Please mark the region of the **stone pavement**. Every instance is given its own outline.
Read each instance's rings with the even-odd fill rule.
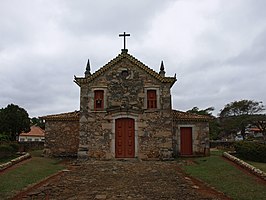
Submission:
[[[185,199],[189,200],[202,199],[225,199],[218,195],[199,192],[199,186],[193,184],[190,179],[184,176],[181,171],[178,163],[174,161],[170,162],[150,161],[88,161],[74,166],[68,171],[59,176],[24,195],[21,199],[79,199],[118,199],[157,200]]]

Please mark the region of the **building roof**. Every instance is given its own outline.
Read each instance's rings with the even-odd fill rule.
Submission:
[[[190,113],[176,110],[173,110],[173,117],[175,121],[210,121],[212,118],[209,116],[203,115],[199,115],[194,113]]]
[[[176,77],[164,77],[162,76],[158,73],[141,62],[137,59],[131,55],[127,53],[127,50],[122,50],[122,54],[121,52],[117,57],[113,59],[90,76],[84,77],[74,77],[74,82],[79,86],[84,83],[88,83],[92,81],[96,78],[103,74],[103,73],[109,69],[113,66],[120,61],[125,58],[132,62],[133,63],[137,66],[142,69],[150,75],[152,76],[163,83],[171,83],[171,86],[175,83],[176,79]]]
[[[249,129],[250,131],[259,132],[262,130],[256,127],[254,127]]]
[[[74,121],[79,120],[79,111],[75,111],[73,112],[63,113],[59,114],[49,115],[40,117],[40,118],[45,120],[48,121]]]
[[[212,118],[208,116],[195,114],[196,113],[191,113],[175,110],[173,110],[173,117],[175,121],[210,121]],[[59,114],[49,115],[41,117],[40,118],[45,120],[48,121],[74,121],[79,120],[79,111],[75,111],[73,112],[63,113]]]
[[[45,131],[39,127],[34,125],[35,126],[31,126],[30,129],[32,129],[28,132],[27,133],[23,132],[18,136],[25,136],[40,137],[44,137],[45,135]]]

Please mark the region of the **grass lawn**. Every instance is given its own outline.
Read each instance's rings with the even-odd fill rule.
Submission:
[[[244,161],[259,169],[265,172],[266,174],[266,163],[257,162],[249,161],[246,160]]]
[[[4,199],[5,199],[9,196],[29,185],[37,182],[46,177],[55,173],[64,168],[64,166],[63,165],[59,163],[59,160],[48,158],[40,157],[41,151],[36,151],[31,153],[32,157],[32,159],[24,164],[14,169],[0,175],[0,197]]]
[[[195,162],[195,164],[187,165],[183,167],[184,171],[190,175],[204,181],[210,185],[223,192],[230,197],[234,199],[242,200],[255,199],[266,199],[266,185],[259,182],[257,182],[255,178],[246,174],[227,162],[222,158],[222,151],[217,151],[215,152],[211,152],[211,157],[204,157],[191,159]]]

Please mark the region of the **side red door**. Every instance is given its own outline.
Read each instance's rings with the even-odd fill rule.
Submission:
[[[134,123],[134,119],[126,118],[119,118],[121,119],[116,119],[115,124],[115,131],[116,129],[115,136],[115,154],[116,158],[133,158],[135,155],[135,136]]]
[[[183,155],[191,155],[193,154],[192,147],[192,128],[190,127],[181,127],[180,130],[180,154]]]

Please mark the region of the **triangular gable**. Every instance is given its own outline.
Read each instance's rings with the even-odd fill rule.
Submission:
[[[98,70],[90,76],[86,77],[74,77],[74,82],[78,84],[79,86],[84,83],[88,83],[92,81],[96,78],[103,74],[103,73],[111,68],[120,61],[125,58],[126,58],[133,63],[138,67],[146,72],[158,80],[163,83],[171,83],[171,86],[175,83],[176,79],[176,77],[164,77],[159,74],[155,71],[147,66],[137,59],[131,55],[127,53],[128,52],[124,50],[115,58],[110,61],[105,65]]]

